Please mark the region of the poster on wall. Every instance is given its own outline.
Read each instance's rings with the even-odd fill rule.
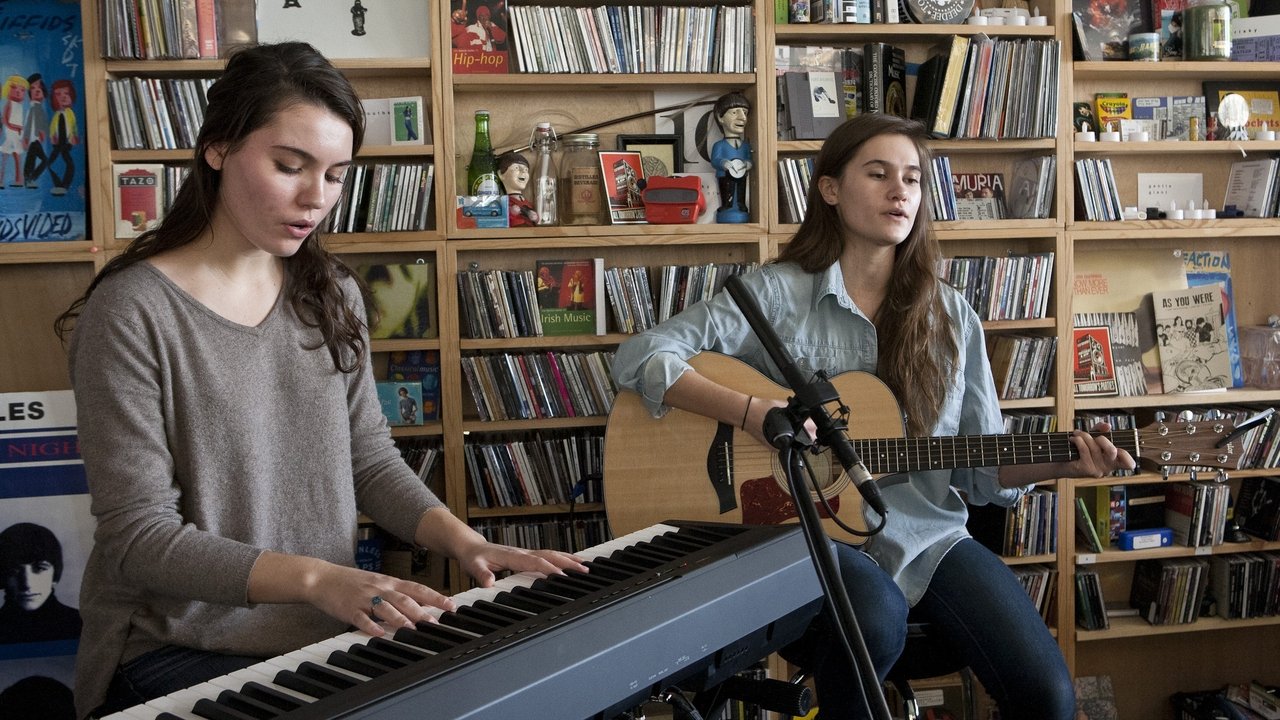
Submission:
[[[3,581],[3,602],[0,606],[0,706],[15,713],[12,717],[71,718],[75,655],[81,629],[79,598],[81,582],[92,544],[94,524],[76,432],[76,413],[72,391],[0,393],[0,577]]]
[[[299,40],[308,42],[327,57],[333,59],[366,58],[424,58],[430,55],[429,34],[429,4],[427,0],[290,0],[282,2],[258,2],[256,8],[257,34],[259,43]]]
[[[86,238],[86,153],[82,27],[79,2],[63,0],[0,0],[0,213],[0,242],[36,242],[82,240]]]

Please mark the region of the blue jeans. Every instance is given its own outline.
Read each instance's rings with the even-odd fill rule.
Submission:
[[[908,609],[905,597],[889,575],[862,551],[842,543],[835,543],[835,550],[841,578],[869,656],[881,685],[902,651],[906,640]],[[829,610],[825,608],[802,637],[780,653],[785,659],[809,672],[814,680],[821,720],[870,717],[856,673],[849,663],[842,646],[835,638],[836,627]]]
[[[1073,720],[1075,709],[1073,685],[1060,650],[1026,593],[1002,560],[975,540],[965,538],[946,554],[921,601],[908,611],[904,596],[884,571],[857,549],[837,543],[840,571],[869,654],[882,683],[904,648],[908,622],[930,622],[933,640],[965,663],[999,705],[1003,717],[1042,720]],[[825,610],[800,640],[783,650],[783,657],[813,673],[821,720],[863,720],[871,717],[853,673],[837,642],[832,642],[832,625]]]
[[[121,665],[115,672],[103,704],[93,712],[93,717],[102,717],[236,671],[260,662],[264,658],[228,655],[176,646],[166,646],[139,656]]]

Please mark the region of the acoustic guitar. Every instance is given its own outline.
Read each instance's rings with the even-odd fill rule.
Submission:
[[[607,516],[614,535],[629,533],[669,519],[774,525],[798,519],[777,454],[737,427],[674,408],[661,419],[653,419],[637,394],[623,391],[615,400],[605,431],[604,494]],[[851,408],[848,425],[851,442],[878,483],[892,475],[914,471],[1069,461],[1079,457],[1068,432],[909,438],[904,436],[902,416],[891,390],[875,376],[862,372],[848,372],[831,379],[842,401]],[[1230,441],[1236,427],[1224,420],[1151,424],[1141,429],[1109,432],[1113,444],[1156,466],[1178,465],[1233,469],[1238,463],[1238,443]],[[785,400],[793,393],[743,362],[722,354],[704,352],[689,360],[694,369],[711,380],[758,397]],[[820,481],[821,492],[837,517],[850,526],[864,530],[861,495],[827,448],[805,456]],[[838,526],[818,504],[827,532],[834,538],[861,542]]]

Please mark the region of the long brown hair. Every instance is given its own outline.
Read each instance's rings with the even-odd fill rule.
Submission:
[[[344,120],[353,130],[352,156],[358,152],[364,136],[364,118],[360,99],[343,74],[308,43],[290,42],[245,47],[231,56],[222,75],[209,89],[205,119],[196,141],[191,170],[159,226],[142,234],[106,265],[85,291],[55,322],[55,331],[64,341],[87,300],[100,283],[109,276],[153,256],[196,240],[208,228],[218,201],[221,174],[205,160],[206,150],[225,144],[227,154],[236,151],[253,132],[271,123],[277,114],[301,103],[328,109]],[[350,373],[361,365],[368,348],[361,332],[366,320],[350,310],[340,282],[352,273],[325,248],[318,227],[292,256],[284,259],[289,299],[294,310],[304,323],[319,329],[337,369]]]
[[[922,203],[908,237],[896,247],[893,272],[887,294],[875,320],[879,341],[878,376],[893,390],[906,414],[908,432],[914,435],[928,435],[932,430],[940,414],[950,369],[958,362],[958,346],[941,299],[938,272],[941,250],[931,228],[927,207]],[[809,272],[820,272],[839,260],[843,251],[841,220],[836,207],[826,203],[819,193],[817,179],[826,176],[837,179],[865,142],[885,134],[898,134],[911,140],[919,152],[923,188],[930,188],[931,154],[926,144],[927,134],[920,123],[888,114],[875,113],[857,115],[834,130],[823,144],[817,156],[808,198],[808,211],[793,239],[785,246],[776,261],[793,261]]]

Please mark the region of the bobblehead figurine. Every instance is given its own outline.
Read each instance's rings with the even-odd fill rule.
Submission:
[[[524,195],[530,176],[530,166],[526,157],[519,152],[511,151],[504,154],[497,159],[498,175],[509,198],[508,213],[510,227],[537,225],[539,216],[532,204]]]
[[[751,145],[745,138],[750,106],[745,96],[738,92],[732,92],[719,97],[713,110],[724,137],[713,145],[711,161],[717,175],[721,197],[721,205],[716,214],[716,222],[721,223],[746,223],[750,219],[746,198],[748,173],[753,166]]]

